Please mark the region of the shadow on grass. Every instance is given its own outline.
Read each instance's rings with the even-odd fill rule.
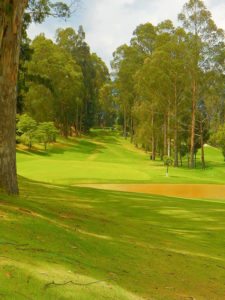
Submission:
[[[17,153],[28,155],[34,155],[46,157],[49,156],[49,157],[56,154],[57,155],[62,155],[69,152],[76,154],[78,153],[85,154],[89,154],[101,153],[106,147],[102,145],[96,144],[96,143],[81,139],[77,142],[73,144],[60,143],[61,148],[60,146],[59,148],[59,144],[54,144],[49,147],[50,148],[45,151],[46,150],[34,149],[36,148],[24,150],[18,149],[17,148]]]
[[[89,137],[96,140],[97,141],[102,142],[108,144],[113,144],[118,145],[122,144],[118,141],[119,133],[117,132],[109,131],[99,130],[97,131],[92,131],[89,133]]]

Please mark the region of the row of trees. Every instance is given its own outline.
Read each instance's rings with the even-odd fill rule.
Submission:
[[[24,45],[26,50],[29,55],[21,62],[19,86],[22,87],[19,94],[18,109],[20,113],[25,112],[39,122],[48,121],[53,121],[61,134],[66,137],[73,134],[79,135],[82,132],[87,132],[91,127],[101,124],[102,120],[101,114],[103,113],[104,105],[101,105],[100,97],[101,89],[110,82],[109,72],[104,62],[95,54],[90,52],[90,48],[85,41],[85,34],[81,25],[78,32],[71,28],[57,30],[56,35],[56,43],[42,35],[37,36],[30,45],[28,39]]]
[[[201,0],[191,0],[185,4],[182,12],[178,17],[182,27],[175,27],[171,21],[167,20],[155,26],[149,23],[138,26],[129,45],[122,45],[115,51],[112,66],[113,70],[115,94],[118,100],[123,121],[124,136],[130,135],[132,142],[143,146],[146,150],[150,150],[152,160],[156,160],[156,155],[173,157],[174,166],[178,167],[182,162],[182,157],[188,153],[188,163],[191,168],[195,168],[195,157],[199,148],[201,149],[202,167],[205,168],[204,145],[209,139],[210,134],[217,131],[220,125],[225,122],[225,93],[224,89],[225,77],[225,66],[224,62],[225,56],[224,32],[216,27],[209,12]]]

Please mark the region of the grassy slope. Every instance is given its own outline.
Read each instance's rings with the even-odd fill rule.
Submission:
[[[4,197],[0,197],[0,235],[0,299],[63,299],[92,300],[111,299],[126,300],[140,299],[133,294],[138,295],[144,299],[192,299],[223,299],[225,292],[225,240],[225,201],[214,201],[186,200],[152,196],[103,191],[79,188],[57,187],[21,180],[21,199]],[[113,279],[108,283],[99,283],[85,287],[69,285],[56,287],[44,288],[46,284],[51,282],[62,283],[72,280],[78,283],[86,283],[106,279]]]
[[[74,148],[74,143],[53,147],[48,156],[41,154],[19,153],[19,174],[38,180],[50,182],[53,177],[54,186],[25,179],[20,180],[21,194],[19,199],[0,195],[0,299],[65,299],[90,300],[113,299],[117,300],[148,299],[166,300],[179,299],[223,299],[225,292],[225,240],[225,201],[201,200],[186,200],[146,195],[112,192],[56,185],[60,183],[70,183],[82,181],[88,176],[88,181],[124,181],[128,177],[128,182],[150,180],[151,176],[157,181],[164,181],[164,170],[159,163],[153,164],[148,161],[145,155],[132,149],[130,144],[110,135],[81,140]],[[211,175],[215,182],[222,183],[224,167],[221,157],[216,149],[208,148],[208,159],[215,157],[215,166],[203,171]],[[69,284],[64,286],[45,286],[53,281],[60,283],[71,281],[79,284],[108,279],[111,281],[82,286]],[[183,169],[178,171],[183,176],[179,181],[192,180],[191,171]],[[194,173],[199,182],[208,180],[201,175],[203,170],[199,170]],[[177,177],[170,177],[170,181],[174,183]],[[110,156],[113,161],[107,162]],[[111,165],[114,169],[108,172]],[[172,171],[174,176],[180,175]]]
[[[122,139],[115,134],[110,133],[107,135],[101,131],[96,137],[93,132],[92,137],[79,140],[76,144],[73,140],[69,142],[64,141],[59,145],[52,146],[48,154],[41,152],[32,153],[25,151],[18,152],[18,170],[20,175],[36,180],[64,184],[87,183],[131,183],[136,182],[145,183],[215,183],[224,184],[225,172],[225,165],[220,150],[206,146],[206,157],[208,168],[203,171],[200,166],[197,170],[192,170],[185,168],[175,169],[171,168],[169,178],[165,178],[165,169],[161,161],[155,162],[150,161],[148,155],[139,150],[135,149],[129,142]]]

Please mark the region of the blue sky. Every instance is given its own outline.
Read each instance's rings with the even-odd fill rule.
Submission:
[[[54,38],[56,29],[59,28],[71,26],[77,29],[79,25],[83,25],[86,33],[86,37],[87,41],[91,47],[92,52],[95,52],[109,65],[112,58],[112,54],[115,49],[122,44],[128,43],[136,26],[142,23],[149,22],[156,24],[166,19],[170,19],[176,23],[177,21],[177,16],[186,1],[184,0],[100,0],[79,0],[82,1],[78,10],[71,19],[66,22],[62,20],[50,18],[44,24],[31,24],[29,31],[29,35],[32,39],[38,34],[43,32],[48,38]],[[212,12],[213,18],[217,25],[225,30],[225,0],[206,0],[205,3],[210,11]]]

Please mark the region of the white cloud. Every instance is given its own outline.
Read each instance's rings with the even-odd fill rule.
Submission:
[[[142,23],[149,22],[156,24],[166,19],[170,19],[175,22],[177,21],[177,16],[186,0],[175,0],[171,1],[167,0],[89,0],[83,0],[83,6],[79,12],[67,23],[61,21],[51,20],[41,25],[32,25],[29,32],[32,37],[41,32],[45,32],[47,37],[54,37],[55,30],[59,27],[73,26],[73,27],[77,28],[79,24],[83,25],[86,32],[87,40],[93,50],[109,64],[113,51],[122,44],[128,43],[136,26]],[[224,0],[207,0],[206,4],[210,10],[217,25],[225,29],[225,5]]]

